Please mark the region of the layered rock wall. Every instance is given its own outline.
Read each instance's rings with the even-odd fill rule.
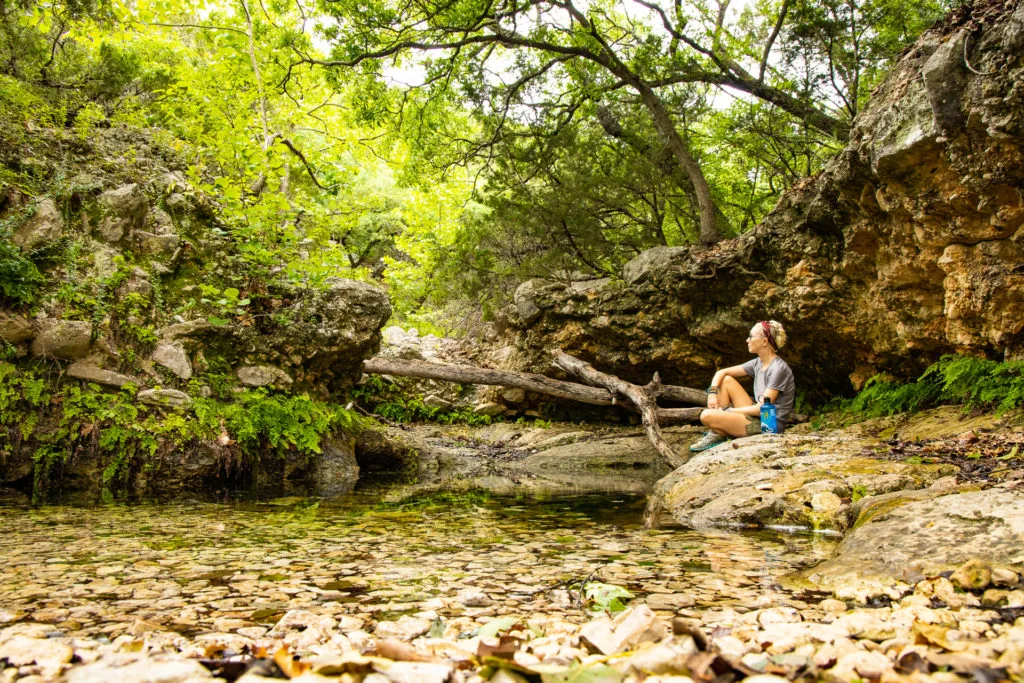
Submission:
[[[1024,4],[983,3],[956,13],[926,35],[901,59],[854,124],[850,143],[819,175],[803,182],[784,195],[766,220],[748,233],[708,250],[696,246],[653,249],[625,266],[622,281],[598,280],[569,285],[531,280],[518,290],[512,314],[524,365],[540,365],[540,350],[556,346],[634,381],[646,381],[655,369],[668,382],[704,386],[715,367],[746,361],[743,338],[757,319],[779,319],[789,330],[791,343],[784,354],[795,368],[800,386],[818,396],[849,390],[880,371],[909,377],[944,353],[959,351],[1010,359],[1024,355],[1024,106]]]

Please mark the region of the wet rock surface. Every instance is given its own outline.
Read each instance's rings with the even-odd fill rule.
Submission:
[[[1024,568],[1024,487],[1008,485],[991,489],[934,495],[925,500],[891,498],[875,506],[866,506],[859,516],[856,528],[842,541],[835,558],[815,568],[807,574],[808,580],[821,587],[835,589],[849,598],[863,600],[880,595],[899,595],[920,579],[954,572],[971,561],[977,564],[973,569],[969,566],[950,577],[960,589],[982,590],[990,586],[993,567],[1019,574]],[[996,604],[1007,596],[1000,596]]]

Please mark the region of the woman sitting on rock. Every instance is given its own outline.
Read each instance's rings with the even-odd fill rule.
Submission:
[[[786,334],[781,324],[775,321],[761,321],[753,326],[747,339],[748,350],[758,356],[744,364],[717,370],[708,389],[707,409],[702,412],[700,420],[709,429],[700,440],[690,446],[690,451],[697,452],[709,449],[733,437],[741,437],[760,433],[760,408],[766,397],[776,406],[779,434],[784,430],[793,411],[795,396],[795,385],[792,369],[777,353],[785,344]],[[756,404],[735,378],[753,375]]]

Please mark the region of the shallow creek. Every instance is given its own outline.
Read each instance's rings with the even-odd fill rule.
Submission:
[[[346,618],[351,627],[373,630],[379,623],[414,614],[445,622],[461,616],[483,624],[497,615],[559,614],[576,623],[589,620],[563,582],[587,578],[626,587],[639,596],[664,593],[665,608],[704,610],[718,606],[762,604],[779,576],[829,557],[837,540],[823,536],[724,532],[701,533],[680,529],[644,530],[641,520],[645,502],[643,495],[610,493],[563,496],[504,496],[476,493],[427,497],[401,504],[380,505],[380,491],[366,491],[332,504],[317,500],[286,499],[263,502],[31,507],[6,502],[0,510],[0,563],[5,569],[0,591],[0,624],[23,620],[47,623],[65,635],[104,641],[140,629],[139,622],[194,638],[212,632],[258,637],[288,610],[299,609]],[[456,598],[468,589],[478,594],[474,601]]]

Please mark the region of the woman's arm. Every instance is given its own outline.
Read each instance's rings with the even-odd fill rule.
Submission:
[[[742,365],[738,365],[718,370],[713,377],[711,384],[711,388],[719,388],[724,377],[729,376],[740,378],[747,376],[747,374]]]
[[[746,376],[747,374],[742,365],[738,365],[718,370],[714,375],[709,388],[708,399],[707,404],[708,408],[719,408],[718,394],[714,390],[720,389],[722,381],[726,376],[730,376],[740,378]]]
[[[730,412],[746,415],[757,416],[760,414],[760,409],[763,402],[763,397],[766,397],[774,403],[778,397],[779,391],[775,389],[767,389],[761,396],[755,397],[756,403],[750,406],[739,408],[735,407],[729,408]]]

